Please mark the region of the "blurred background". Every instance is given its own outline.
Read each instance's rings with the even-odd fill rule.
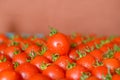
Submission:
[[[34,34],[39,33],[48,34],[49,32],[49,30],[48,25],[49,25],[56,28],[60,31],[64,33],[69,34],[73,32],[78,32],[84,34],[89,34],[91,33],[109,35],[120,35],[120,0],[0,0],[0,32],[3,33],[11,32],[18,33],[23,33]]]

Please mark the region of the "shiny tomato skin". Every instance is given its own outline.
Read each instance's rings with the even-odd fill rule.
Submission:
[[[16,62],[20,64],[26,63],[29,58],[25,52],[23,52],[19,54],[13,56],[12,61],[14,64]]]
[[[120,75],[116,74],[113,74],[112,76],[112,80],[120,80]]]
[[[15,46],[10,46],[6,48],[4,52],[4,54],[8,56],[12,59],[15,54],[16,50],[17,52],[21,52],[21,49],[19,47]]]
[[[8,61],[4,62],[0,62],[0,72],[4,70],[13,70],[14,68],[12,62]]]
[[[53,63],[55,64],[62,68],[63,70],[67,70],[67,68],[68,64],[73,62],[74,61],[67,56],[61,56]]]
[[[29,80],[53,80],[48,77],[40,73],[36,73],[38,74],[35,74],[28,79]]]
[[[33,65],[29,63],[24,63],[20,65],[15,69],[18,73],[20,73],[23,79],[27,80],[28,79],[33,75],[37,73],[39,73],[39,71],[36,66]]]
[[[91,71],[93,69],[93,65],[94,65],[96,61],[95,61],[94,57],[88,54],[87,55],[79,59],[78,59],[76,63],[83,66],[89,70]]]
[[[20,74],[13,70],[5,70],[1,72],[0,73],[0,80],[23,80]]]
[[[85,80],[101,80],[99,79],[94,76],[91,76]]]
[[[70,44],[67,37],[65,37],[67,36],[61,33],[58,33],[53,35],[49,37],[48,37],[47,41],[47,45],[48,49],[52,51],[53,53],[57,53],[61,55],[65,55],[69,53],[68,52],[70,48]]]
[[[40,67],[43,63],[46,64],[51,62],[46,58],[43,56],[36,56],[35,58],[30,61],[30,63],[34,65],[41,71],[42,71]]]
[[[98,66],[94,68],[93,67],[92,74],[92,75],[96,77],[101,80],[104,75],[105,77],[108,73],[108,71],[107,67],[103,66]]]
[[[49,65],[45,70],[43,70],[42,74],[47,76],[51,78],[53,80],[59,80],[63,78],[65,78],[65,73],[63,69],[58,66],[54,64]]]
[[[114,70],[120,67],[120,63],[119,60],[118,60],[114,58],[106,58],[108,59],[104,59],[103,62],[104,65],[111,70],[112,74],[113,73],[116,71]]]
[[[82,73],[87,71],[84,67],[80,65],[77,65],[72,68],[67,70],[66,73],[66,78],[69,80],[80,80],[80,78],[82,75]]]

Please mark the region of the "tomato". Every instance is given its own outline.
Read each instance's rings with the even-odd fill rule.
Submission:
[[[62,68],[62,69],[67,70],[67,68],[68,64],[73,62],[72,59],[71,59],[67,56],[61,56],[53,63],[55,64]]]
[[[115,69],[119,67],[120,67],[120,63],[117,59],[113,58],[107,58],[109,59],[104,59],[103,62],[104,65],[111,70],[112,73],[114,73]]]
[[[0,62],[0,72],[4,70],[8,70],[6,69],[10,70],[13,70],[14,68],[12,62],[8,61],[2,61],[4,62]]]
[[[0,80],[23,80],[20,74],[13,70],[5,70],[1,72],[0,73]]]
[[[0,46],[0,53],[3,54],[4,54],[5,49],[7,46],[7,44],[3,43],[1,43]]]
[[[62,68],[61,68],[58,66],[54,64],[52,64],[48,66],[43,70],[42,74],[47,76],[54,80],[59,80],[63,78],[65,78],[65,73]]]
[[[8,38],[3,34],[0,34],[0,43],[7,43],[8,42]]]
[[[8,56],[12,59],[14,55],[18,54],[22,51],[21,50],[19,47],[15,46],[9,46],[11,47],[7,47],[4,52],[4,54]]]
[[[120,75],[116,74],[113,74],[112,79],[113,80],[120,80]]]
[[[93,65],[94,65],[96,61],[95,61],[94,57],[88,54],[87,55],[77,60],[77,64],[81,65],[88,69],[88,70],[92,70],[93,69]]]
[[[81,77],[83,72],[87,72],[87,71],[83,66],[77,65],[71,68],[66,71],[66,78],[69,80],[80,80],[80,76]]]
[[[104,77],[108,74],[108,70],[107,67],[103,66],[98,66],[94,68],[93,68],[92,72],[93,76],[94,76],[101,80],[103,77],[104,75]]]
[[[97,49],[96,49],[92,51],[91,50],[90,55],[92,55],[96,60],[101,61],[103,60],[103,52],[101,50]]]
[[[29,63],[24,63],[15,68],[15,70],[21,74],[22,78],[26,80],[30,78],[31,76],[37,73],[39,73],[39,71],[37,67]]]
[[[41,54],[39,53],[40,51],[40,47],[39,47],[36,45],[32,45],[30,46],[25,50],[26,54],[32,58],[36,57],[34,56]]]
[[[100,80],[94,76],[90,76],[90,77],[85,80]]]
[[[36,73],[38,74],[35,74],[28,79],[29,80],[53,80],[48,77],[40,73]]]
[[[118,59],[120,62],[120,52],[115,52],[114,54],[114,58]]]
[[[79,58],[79,54],[77,53],[77,49],[71,49],[69,53],[69,57],[73,60],[75,61]]]
[[[14,63],[18,62],[16,63],[21,64],[28,62],[26,61],[30,59],[29,58],[25,52],[23,52],[19,54],[13,56],[12,61]]]
[[[52,51],[53,53],[57,53],[61,55],[67,55],[69,51],[70,47],[70,43],[68,41],[68,37],[67,39],[66,35],[63,34],[58,32],[59,33],[57,33],[53,35],[48,37],[47,41],[47,45],[48,49]]]
[[[47,64],[51,62],[46,58],[43,56],[36,56],[35,58],[30,61],[30,63],[34,65],[41,71],[42,71],[41,68],[42,63],[43,64]]]
[[[2,54],[0,54],[0,62],[9,61],[11,61],[11,58],[6,55]]]

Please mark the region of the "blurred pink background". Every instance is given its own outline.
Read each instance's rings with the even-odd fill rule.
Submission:
[[[49,31],[48,25],[52,26],[56,28],[60,31],[64,33],[69,34],[73,32],[79,32],[85,34],[94,33],[99,34],[112,35],[116,35],[116,34],[120,35],[120,0],[0,0],[0,32],[4,33],[8,32],[25,33],[42,33],[47,34]]]

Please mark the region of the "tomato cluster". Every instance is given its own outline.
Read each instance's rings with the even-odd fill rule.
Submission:
[[[67,35],[57,31],[56,29],[52,28],[50,34],[42,37],[37,36],[33,35],[27,36],[23,36],[18,34],[10,35],[8,36],[4,34],[0,34],[0,80],[120,80],[120,36],[97,36],[93,34],[89,35],[82,35],[78,33],[74,33],[71,35]]]

